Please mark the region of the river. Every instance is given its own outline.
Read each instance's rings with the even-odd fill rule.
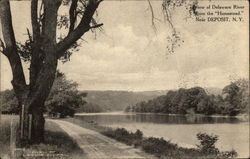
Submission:
[[[221,150],[236,150],[239,156],[237,157],[245,158],[249,157],[249,122],[245,119],[224,117],[220,116],[214,117],[209,117],[193,115],[177,115],[155,114],[132,113],[114,112],[112,113],[99,113],[77,114],[75,118],[86,121],[90,122],[94,122],[104,126],[125,128],[130,131],[135,131],[138,129],[142,131],[145,136],[162,137],[167,140],[171,140],[171,142],[176,143],[180,146],[185,147],[195,147],[199,143],[195,135],[200,132],[210,134],[218,135],[219,139],[215,145]]]

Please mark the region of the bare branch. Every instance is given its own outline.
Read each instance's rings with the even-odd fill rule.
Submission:
[[[4,43],[0,37],[0,48],[1,46],[4,50],[5,46]]]
[[[69,11],[69,15],[70,19],[69,17],[70,21],[70,25],[68,34],[69,34],[74,30],[76,21],[77,19],[77,12],[76,12],[78,0],[72,0],[72,1]]]
[[[27,32],[29,39],[30,42],[33,42],[32,37],[28,28],[27,27]]]
[[[152,26],[156,34],[156,27],[154,21],[155,17],[153,8],[151,3],[150,0],[147,0],[148,2],[151,13],[151,20]]]
[[[0,52],[4,54],[6,56],[7,56],[5,50],[5,45],[1,38],[0,39],[0,48],[2,48],[2,50],[0,50]]]
[[[43,15],[42,11],[44,6],[44,2],[42,0],[41,2],[41,6],[40,4],[39,13],[38,22],[41,26],[42,18],[43,20]]]
[[[164,13],[163,13],[165,17],[164,19],[167,20],[167,21],[169,24],[172,30],[175,32],[175,29],[172,23],[172,20],[170,11],[166,6],[165,4],[161,5],[163,6],[163,9]]]
[[[103,1],[101,0],[89,0],[89,1],[84,12],[84,13],[78,26],[60,42],[57,45],[57,49],[56,47],[57,53],[57,57],[59,58],[63,55],[66,50],[70,48],[70,46],[83,36],[84,34],[92,28],[97,28],[103,25],[100,24],[92,27],[91,28],[90,24],[93,16],[100,3]]]
[[[104,25],[103,24],[102,22],[101,24],[93,25],[95,26],[90,26],[90,29],[98,28]]]

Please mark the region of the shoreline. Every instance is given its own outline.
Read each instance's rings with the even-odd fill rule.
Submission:
[[[72,118],[63,119],[63,120],[66,121],[67,121],[82,127],[85,128],[104,134],[102,133],[106,131],[114,132],[118,129],[125,129],[127,132],[132,133],[136,133],[136,132],[126,128],[122,126],[120,127],[115,127],[103,126],[96,124],[88,123],[87,121],[83,121],[78,119]],[[174,140],[169,140],[168,138],[164,138],[165,140],[166,141],[173,145],[177,145],[178,149],[178,151],[181,150],[185,150],[183,149],[190,150],[198,150],[197,146],[196,145],[188,144],[182,142],[178,142]],[[148,138],[152,137],[156,139],[159,140],[164,139],[160,137],[148,136],[144,134],[143,137],[145,139],[150,139]],[[223,152],[228,151],[226,148],[226,150],[220,149],[222,153]],[[118,137],[117,139],[121,142],[122,141],[121,138]],[[126,141],[127,137],[124,136],[124,141]],[[116,137],[116,135],[114,135],[114,140]],[[143,132],[140,128],[139,130]],[[237,154],[240,156],[241,156],[241,154]]]
[[[75,113],[76,116],[83,116],[100,115],[132,115],[141,114],[156,115],[160,115],[177,116],[189,116],[204,117],[221,118],[235,118],[240,119],[246,121],[250,122],[249,121],[249,114],[240,114],[236,116],[223,115],[219,114],[210,115],[200,114],[174,114],[158,113],[153,113],[137,112],[129,112],[119,111],[115,111],[113,112],[108,112],[92,113]]]

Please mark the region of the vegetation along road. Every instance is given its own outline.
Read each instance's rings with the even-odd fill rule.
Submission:
[[[146,154],[139,149],[136,149],[132,147],[118,142],[99,133],[76,125],[66,121],[56,120],[52,120],[48,120],[54,122],[57,124],[74,139],[87,155],[87,158],[152,158],[153,156],[146,155]]]

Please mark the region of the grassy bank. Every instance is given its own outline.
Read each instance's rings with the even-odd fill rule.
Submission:
[[[7,156],[10,154],[10,142],[11,126],[11,121],[13,121],[13,125],[17,125],[16,124],[18,120],[18,117],[16,116],[5,115],[1,115],[0,128],[0,157]]]
[[[58,156],[59,159],[61,154],[61,156],[71,159],[80,159],[82,155],[83,156],[84,156],[84,152],[82,150],[75,141],[70,138],[67,133],[66,133],[56,124],[49,121],[46,121],[45,128],[45,132],[44,137],[45,135],[45,139],[44,143],[41,144],[28,146],[26,151],[27,153],[38,152],[42,152],[45,154],[50,154],[51,156],[51,158],[56,158],[53,156]]]
[[[25,147],[24,151],[23,153],[26,159],[35,159],[37,158],[42,159],[41,155],[49,154],[52,158],[58,158],[77,159],[81,159],[84,155],[84,153],[74,140],[71,139],[60,127],[55,124],[51,122],[46,122],[45,127],[45,142],[42,144],[32,145]],[[3,115],[2,118],[0,128],[0,157],[5,158],[10,158],[10,123],[11,119],[15,119],[13,120],[16,124],[18,120],[18,116],[13,116]]]
[[[77,119],[72,118],[64,119],[65,120],[71,122],[80,126],[100,132],[104,135],[114,139],[118,141],[141,149],[150,154],[152,154],[160,158],[198,158],[235,158],[238,154],[234,151],[230,151],[222,152],[214,146],[219,137],[210,135],[203,133],[197,134],[197,138],[200,142],[200,145],[196,148],[184,148],[165,140],[162,138],[149,137],[144,137],[142,131],[138,130],[134,133],[130,132],[123,128],[111,129],[113,128],[104,127],[94,123],[85,122]]]

